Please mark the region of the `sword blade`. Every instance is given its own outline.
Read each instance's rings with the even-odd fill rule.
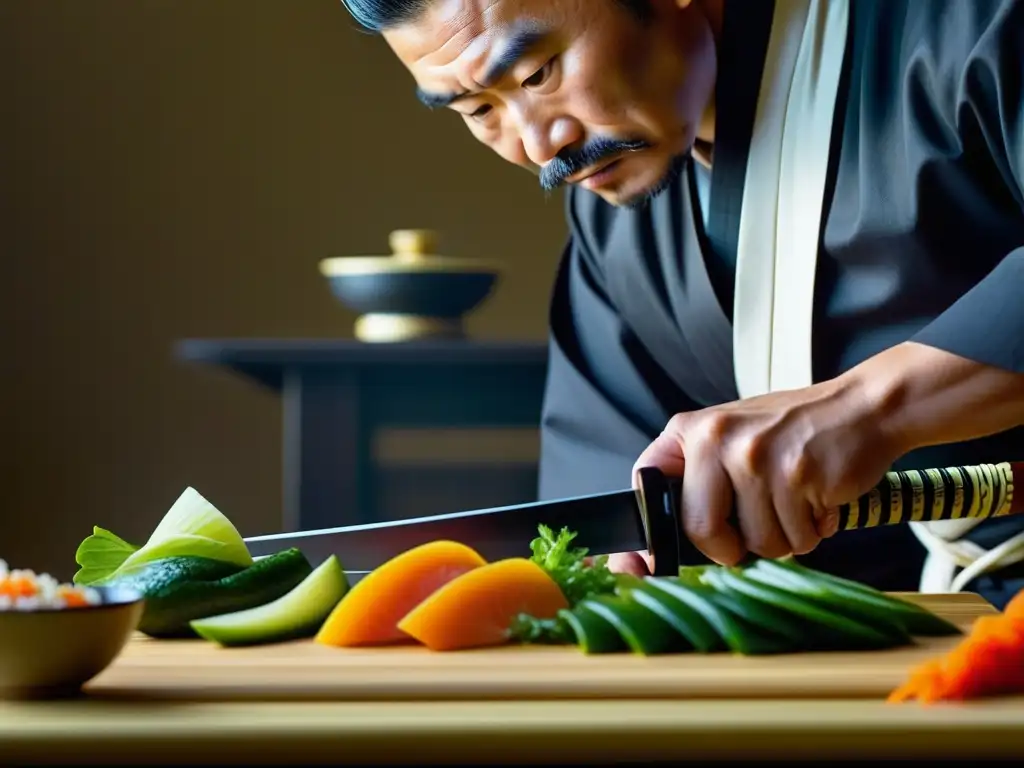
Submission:
[[[572,545],[587,548],[592,555],[644,549],[646,542],[637,496],[631,489],[543,502],[536,502],[395,521],[251,537],[244,540],[251,554],[258,558],[292,547],[298,547],[315,566],[333,554],[337,556],[343,568],[354,575],[360,571],[370,571],[408,549],[437,540],[457,541],[476,550],[488,561],[513,557],[530,557],[530,541],[538,536],[538,525],[546,525],[556,532],[564,526],[577,533]]]

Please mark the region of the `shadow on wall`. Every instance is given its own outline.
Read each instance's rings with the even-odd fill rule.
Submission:
[[[333,301],[316,268],[327,255],[387,252],[387,232],[404,226],[439,229],[446,253],[499,257],[509,268],[497,293],[467,324],[476,337],[543,339],[548,293],[566,233],[560,198],[544,198],[532,177],[505,164],[472,140],[455,115],[427,113],[412,97],[412,80],[379,38],[358,31],[338,0],[220,0],[216,3],[8,0],[0,5],[0,68],[8,116],[0,124],[0,249],[4,264],[2,401],[5,407],[0,514],[0,558],[70,578],[75,547],[95,523],[141,541],[187,484],[195,486],[235,521],[245,535],[276,527],[280,506],[280,414],[276,398],[226,374],[182,366],[170,358],[174,339],[209,336],[350,336],[353,316]]]

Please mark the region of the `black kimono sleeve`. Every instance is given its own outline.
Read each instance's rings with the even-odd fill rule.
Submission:
[[[1002,0],[980,30],[963,29],[961,33],[970,35],[974,43],[959,72],[953,110],[943,110],[946,122],[954,131],[964,157],[969,159],[974,175],[985,180],[984,193],[978,191],[964,201],[962,212],[966,222],[987,206],[1013,209],[1024,221],[1024,1]],[[1020,240],[974,287],[914,336],[913,340],[975,361],[1024,374],[1024,239]],[[969,261],[973,254],[965,253],[962,258]]]

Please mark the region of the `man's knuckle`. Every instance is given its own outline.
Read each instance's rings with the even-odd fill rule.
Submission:
[[[804,451],[797,451],[788,454],[784,461],[783,472],[783,477],[790,488],[804,488],[812,482],[815,473],[813,463],[809,456]]]
[[[713,411],[708,414],[704,420],[704,428],[703,432],[707,439],[717,442],[721,442],[728,436],[733,422],[731,415],[724,411]]]
[[[752,433],[743,437],[736,445],[735,453],[739,467],[744,473],[755,475],[761,474],[765,467],[770,453],[770,445],[766,435],[759,433]]]
[[[685,412],[680,412],[673,415],[669,420],[666,425],[664,432],[676,435],[681,435],[686,431],[691,419],[690,414]]]
[[[705,544],[714,541],[721,532],[721,528],[717,521],[706,515],[693,515],[688,517],[684,521],[684,531],[689,539],[696,543]]]

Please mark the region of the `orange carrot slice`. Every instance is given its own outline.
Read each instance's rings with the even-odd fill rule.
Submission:
[[[522,612],[538,618],[554,618],[559,610],[569,608],[568,603],[561,589],[539,565],[524,558],[512,558],[495,562],[469,572],[451,581],[428,597],[399,622],[399,629],[433,650],[439,651],[499,645],[509,641],[509,631],[515,618]]]
[[[445,584],[468,572],[486,565],[486,561],[474,550],[462,544],[449,541],[437,541],[413,548],[383,564],[354,585],[333,610],[319,630],[315,640],[325,645],[343,647],[390,644],[410,640],[398,627],[398,622],[412,609]]]

